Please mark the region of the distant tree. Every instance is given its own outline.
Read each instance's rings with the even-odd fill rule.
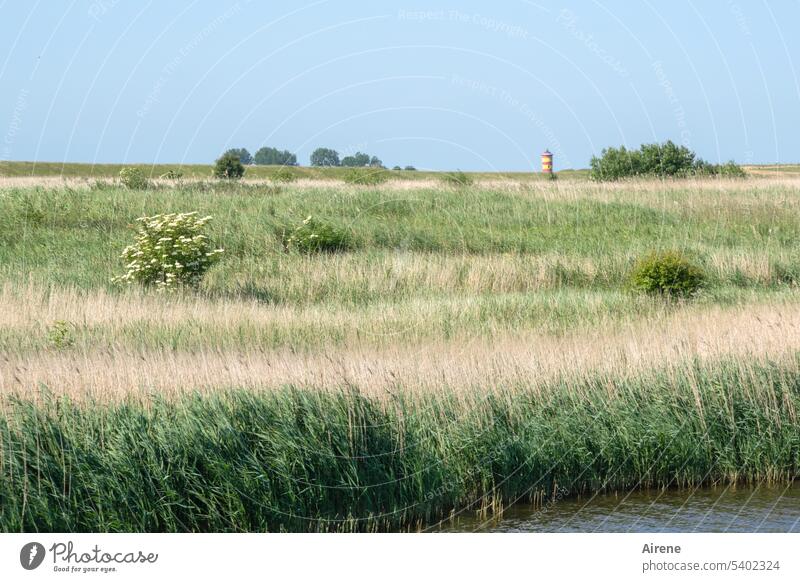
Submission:
[[[406,171],[416,171],[416,169],[414,166],[408,165],[404,167],[405,172]]]
[[[393,171],[399,171],[403,169],[399,166],[397,165],[392,168]]]
[[[213,173],[216,178],[223,179],[239,179],[244,175],[245,169],[238,155],[231,152],[226,152],[216,161]]]
[[[254,157],[254,163],[258,165],[270,165],[293,166],[297,166],[297,160],[296,155],[286,150],[278,150],[277,148],[269,147],[261,147],[256,153]]]
[[[245,148],[233,148],[226,151],[223,155],[227,154],[231,154],[237,156],[242,164],[249,165],[254,161],[249,151]]]
[[[312,166],[339,166],[341,165],[338,152],[332,149],[326,148],[318,148],[310,155],[310,162]]]
[[[360,152],[356,152],[356,154],[349,156],[344,157],[341,161],[341,165],[347,167],[364,167],[369,165],[370,161],[370,155]]]
[[[383,164],[381,160],[375,156],[372,156],[372,157],[369,162],[369,166],[372,167],[382,168]]]

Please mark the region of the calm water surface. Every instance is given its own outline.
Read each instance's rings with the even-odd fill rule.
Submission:
[[[542,507],[516,505],[505,511],[502,519],[489,521],[463,515],[432,530],[436,531],[529,532],[800,532],[800,484],[786,486],[720,487],[691,490],[647,491],[552,501]]]

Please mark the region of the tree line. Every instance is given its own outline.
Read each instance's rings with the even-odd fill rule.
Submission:
[[[384,168],[383,162],[376,156],[358,151],[354,154],[341,157],[335,149],[321,147],[314,150],[310,157],[310,165],[317,167],[361,167]],[[223,157],[228,158],[236,157],[244,165],[265,165],[298,166],[296,155],[286,150],[282,150],[272,147],[262,147],[253,155],[245,148],[231,148],[223,153]],[[414,166],[405,166],[404,170],[415,170]],[[392,169],[401,170],[400,166],[396,166]]]
[[[294,166],[298,165],[296,155],[286,150],[282,150],[272,147],[263,147],[256,151],[254,156],[245,148],[233,148],[224,152],[223,156],[237,156],[243,165],[271,165]]]

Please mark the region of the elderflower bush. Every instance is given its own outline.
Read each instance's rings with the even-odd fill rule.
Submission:
[[[207,236],[202,233],[206,224],[211,220],[211,216],[199,217],[197,212],[176,214],[163,214],[137,219],[138,227],[135,243],[125,248],[121,257],[127,264],[127,272],[123,275],[115,278],[114,282],[127,284],[136,282],[149,286],[154,286],[159,290],[171,290],[181,286],[196,286],[206,272],[219,258],[224,249],[214,249]]]

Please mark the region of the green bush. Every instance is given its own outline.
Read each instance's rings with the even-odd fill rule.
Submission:
[[[301,224],[297,226],[285,237],[284,242],[287,249],[293,249],[303,253],[332,252],[339,252],[351,248],[352,244],[348,232],[325,222],[313,218],[309,215]]]
[[[296,174],[295,174],[290,170],[286,168],[280,168],[274,172],[270,175],[270,179],[276,182],[287,183],[294,182],[297,178]]]
[[[354,168],[349,170],[344,174],[343,179],[346,183],[360,185],[375,185],[383,183],[389,179],[386,171],[382,169]]]
[[[214,167],[213,174],[216,178],[233,180],[242,178],[245,172],[245,168],[237,154],[231,152],[227,152],[220,157],[216,162]]]
[[[467,174],[461,171],[444,174],[442,177],[442,181],[446,184],[452,186],[461,187],[465,187],[473,185],[473,179]]]
[[[647,293],[675,297],[688,297],[699,291],[706,284],[706,277],[702,269],[690,261],[680,251],[669,251],[653,252],[641,258],[636,264],[630,276],[630,284],[633,289]]]
[[[126,188],[134,190],[140,190],[148,188],[148,180],[144,173],[140,168],[132,167],[125,167],[120,170],[119,175],[120,181]]]
[[[746,178],[746,172],[738,165],[732,161],[727,162],[727,163],[717,166],[717,171],[718,175],[725,177],[736,178]]]
[[[74,345],[75,341],[72,331],[72,326],[69,322],[62,320],[57,320],[51,324],[47,331],[47,340],[49,345],[56,349],[61,349],[70,347]]]
[[[623,145],[619,148],[607,148],[603,150],[600,157],[592,157],[590,164],[591,168],[590,177],[597,181],[609,181],[638,176],[662,178],[696,176],[713,176],[744,177],[745,173],[740,166],[731,161],[723,165],[710,164],[696,157],[695,153],[684,146],[679,146],[670,141],[662,143],[644,144],[637,150],[627,150]]]
[[[202,233],[211,216],[199,218],[196,212],[178,214],[165,214],[139,218],[138,232],[134,244],[123,249],[122,258],[126,263],[127,272],[123,275],[115,278],[113,282],[124,283],[140,283],[147,286],[153,286],[160,290],[169,290],[182,286],[196,286],[207,270],[219,259],[222,249],[213,249],[208,237]]]
[[[239,158],[239,159],[243,165],[249,165],[253,163],[253,158],[249,151],[245,148],[233,148],[228,150],[223,154],[230,154],[234,155]]]

